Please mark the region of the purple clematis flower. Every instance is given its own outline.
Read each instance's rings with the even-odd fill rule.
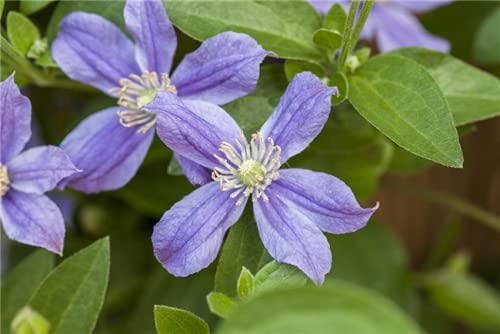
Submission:
[[[53,189],[62,179],[79,172],[65,152],[60,148],[52,146],[42,146],[29,149],[21,153],[31,135],[31,105],[29,99],[22,95],[15,83],[12,76],[0,83],[0,219],[6,234],[9,238],[25,244],[42,247],[61,255],[63,249],[65,230],[64,219],[59,209],[44,193]]]
[[[426,31],[414,14],[429,11],[452,2],[454,0],[433,0],[403,1],[388,0],[384,1],[376,1],[368,18],[361,34],[360,38],[364,40],[376,40],[379,48],[381,52],[385,52],[395,49],[404,47],[417,46],[425,47],[446,53],[450,51],[450,45],[448,41],[433,35]],[[326,14],[330,8],[335,3],[342,3],[347,10],[350,1],[328,0],[308,0],[317,9],[320,14]]]
[[[364,209],[360,207],[349,187],[337,178],[326,174],[300,169],[279,169],[288,159],[304,150],[321,131],[329,115],[331,105],[330,98],[336,89],[327,87],[313,74],[305,72],[295,76],[282,97],[276,109],[258,133],[253,134],[249,143],[236,122],[220,107],[203,102],[183,100],[172,94],[160,93],[146,108],[158,115],[158,135],[167,146],[184,158],[195,162],[202,168],[212,170],[212,181],[191,193],[167,211],[155,227],[152,239],[155,255],[167,271],[177,276],[187,276],[208,266],[216,257],[226,232],[240,217],[249,197],[252,197],[254,213],[261,238],[270,255],[278,261],[297,266],[319,285],[331,268],[331,252],[327,240],[322,231],[333,233],[346,233],[356,231],[365,225],[376,208]]]
[[[197,50],[186,56],[169,78],[177,42],[175,31],[160,0],[136,1],[128,0],[124,9],[125,23],[134,40],[135,44],[115,25],[99,15],[80,12],[72,13],[63,19],[59,33],[52,47],[52,55],[59,66],[70,78],[89,84],[118,99],[119,107],[108,108],[88,117],[62,141],[61,146],[83,172],[68,179],[60,186],[67,184],[75,189],[89,193],[117,189],[125,185],[136,173],[152,142],[157,116],[142,109],[160,91],[176,94],[183,99],[198,100],[218,104],[225,104],[251,92],[255,88],[259,75],[259,65],[268,53],[256,41],[246,34],[226,32],[205,40]],[[187,176],[193,184],[202,182],[207,173],[199,173],[197,165],[186,159],[178,159]]]

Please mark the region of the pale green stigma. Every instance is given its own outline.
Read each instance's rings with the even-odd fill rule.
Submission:
[[[161,76],[161,82],[156,72],[152,72],[144,71],[142,75],[131,74],[129,78],[121,79],[120,84],[121,87],[117,87],[111,90],[111,94],[118,96],[118,104],[127,109],[117,112],[120,119],[120,124],[126,127],[131,127],[141,125],[137,132],[140,133],[146,133],[156,122],[156,115],[141,108],[153,101],[158,92],[165,91],[177,94],[177,90],[175,86],[171,85],[169,76],[165,72]]]
[[[10,181],[8,175],[6,166],[5,166],[0,163],[0,198],[4,196],[9,189]]]
[[[260,197],[265,201],[269,201],[268,197],[265,193],[266,188],[274,181],[278,179],[279,175],[278,171],[281,165],[280,159],[281,147],[274,145],[272,138],[267,138],[267,144],[263,137],[259,132],[251,136],[252,138],[249,144],[244,135],[235,141],[236,147],[229,143],[223,142],[218,150],[224,153],[225,158],[215,155],[216,159],[220,162],[222,166],[213,168],[212,179],[220,183],[220,189],[223,191],[232,191],[230,198],[238,198],[235,205],[241,205],[245,199],[252,195],[252,200],[257,201]]]

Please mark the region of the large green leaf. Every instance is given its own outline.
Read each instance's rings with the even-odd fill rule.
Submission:
[[[280,57],[295,59],[306,59],[317,60],[321,58],[322,54],[312,41],[312,37],[315,31],[321,28],[321,20],[316,11],[304,1],[257,1],[253,0],[243,1],[193,1],[164,1],[169,16],[175,26],[194,39],[203,40],[225,31],[232,31],[246,33],[253,37],[266,49],[277,53]]]
[[[252,272],[257,272],[270,258],[261,241],[254,218],[252,207],[248,205],[239,221],[230,230],[222,249],[219,260],[215,277],[215,291],[223,293],[231,297],[237,297],[237,281],[243,266]]]
[[[474,59],[480,63],[485,64],[500,64],[500,31],[499,27],[500,17],[500,6],[498,6],[481,24],[476,34],[474,49]]]
[[[10,324],[16,314],[29,300],[32,295],[54,266],[54,258],[52,254],[44,250],[37,250],[30,255],[17,266],[2,280],[1,287],[1,333],[8,333]]]
[[[271,261],[255,274],[255,280],[254,295],[260,294],[269,291],[280,289],[285,289],[293,287],[299,287],[305,285],[309,280],[305,274],[301,270],[294,266],[274,261]]]
[[[154,305],[154,311],[156,328],[157,334],[209,334],[209,327],[205,321],[192,313],[184,310],[166,306]]]
[[[51,3],[55,1],[56,0],[21,0],[20,3],[20,10],[23,14],[28,15],[34,14],[35,13],[41,10],[46,7]]]
[[[447,166],[456,167],[461,167],[463,163],[463,157],[457,134],[447,102],[436,82],[423,66],[408,58],[390,55],[381,55],[370,60],[360,67],[356,73],[349,78],[350,89],[348,98],[361,115],[388,137],[403,148],[417,155]]]
[[[91,333],[95,325],[103,303],[108,281],[110,260],[109,245],[109,238],[104,238],[96,242],[62,262],[57,268],[52,271],[36,292],[28,304],[51,323],[51,332],[64,334],[68,333],[77,334]]]
[[[235,333],[333,333],[419,333],[420,331],[415,323],[393,304],[382,296],[371,291],[346,282],[335,281],[318,288],[312,286],[274,291],[260,295],[246,303],[241,304],[235,309],[230,318],[221,325],[218,334]]]
[[[456,125],[461,125],[500,115],[500,80],[489,74],[473,67],[451,56],[431,50],[420,48],[404,48],[391,53],[395,55],[399,55],[410,58],[424,66],[433,77],[441,89],[447,101]]]

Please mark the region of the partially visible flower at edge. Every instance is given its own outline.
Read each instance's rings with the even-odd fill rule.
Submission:
[[[239,126],[223,109],[214,105],[210,107],[195,101],[184,101],[173,94],[159,93],[152,103],[144,107],[158,115],[158,134],[162,141],[176,153],[212,171],[212,181],[191,193],[166,212],[154,229],[152,239],[155,255],[167,271],[176,276],[187,276],[207,267],[216,257],[226,232],[239,218],[249,198],[253,199],[253,208],[259,233],[265,247],[272,257],[278,261],[297,266],[317,284],[321,284],[326,274],[330,271],[332,258],[329,244],[322,231],[336,234],[352,232],[364,227],[377,207],[364,209],[359,206],[350,188],[342,181],[328,174],[301,169],[279,169],[288,159],[304,150],[320,132],[328,118],[331,106],[330,97],[337,89],[327,87],[313,74],[305,72],[295,76],[282,97],[276,109],[258,133],[254,134],[248,143]]]
[[[450,51],[450,43],[446,40],[431,34],[424,28],[418,19],[414,14],[430,11],[438,7],[443,6],[454,0],[424,0],[414,1],[387,0],[374,3],[370,14],[362,31],[360,39],[370,41],[375,40],[381,52],[386,52],[394,49],[406,47],[417,46],[424,47],[447,53]],[[330,0],[309,0],[310,4],[317,9],[320,14],[325,15],[333,4],[340,3],[348,10],[350,1]]]
[[[157,116],[141,108],[153,99],[158,92],[162,91],[176,94],[184,99],[197,100],[218,104],[225,104],[253,91],[258,80],[260,64],[268,53],[248,35],[234,32],[225,32],[205,40],[197,50],[185,56],[173,74],[169,76],[177,43],[175,31],[160,0],[138,1],[128,0],[125,5],[124,16],[127,28],[135,40],[135,44],[115,25],[99,15],[81,12],[71,13],[62,20],[60,31],[52,46],[52,54],[57,64],[70,78],[91,85],[110,95],[118,98],[119,107],[112,107],[93,114],[79,124],[62,142],[61,146],[83,172],[65,180],[58,186],[63,187],[67,184],[73,188],[86,193],[114,190],[122,187],[134,176],[145,157],[153,139]],[[185,159],[177,157],[185,174],[194,185],[210,180],[210,172]]]
[[[31,136],[31,104],[28,98],[22,95],[11,76],[0,84],[0,219],[5,232],[10,239],[33,246],[43,247],[55,253],[62,254],[64,244],[65,226],[63,217],[59,208],[44,194],[53,189],[63,179],[80,172],[74,165],[66,153],[60,148],[53,146],[40,146],[21,152]]]

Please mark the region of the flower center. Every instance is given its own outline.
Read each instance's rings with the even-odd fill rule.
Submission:
[[[251,195],[254,202],[262,197],[266,203],[269,199],[265,192],[266,188],[274,181],[278,179],[279,175],[278,171],[281,165],[280,160],[281,148],[275,145],[271,137],[267,139],[267,144],[260,132],[253,135],[249,144],[243,134],[241,138],[236,140],[236,148],[229,143],[223,142],[218,150],[224,154],[225,158],[215,154],[215,157],[222,165],[215,167],[212,173],[212,179],[220,183],[220,189],[223,191],[232,191],[229,197],[234,198],[239,197],[236,203],[237,206],[241,205],[245,199]]]
[[[0,163],[0,198],[9,190],[9,186],[10,182],[7,172],[7,170],[6,166],[5,166]]]
[[[175,86],[171,85],[169,76],[165,72],[161,76],[161,82],[156,72],[152,72],[144,71],[142,75],[131,74],[128,78],[120,79],[120,87],[113,88],[112,93],[118,96],[118,104],[127,109],[117,112],[120,119],[120,124],[126,127],[131,127],[141,125],[137,132],[140,133],[146,133],[156,122],[156,115],[141,108],[152,101],[158,92],[162,91],[166,91],[177,94],[177,90]]]

